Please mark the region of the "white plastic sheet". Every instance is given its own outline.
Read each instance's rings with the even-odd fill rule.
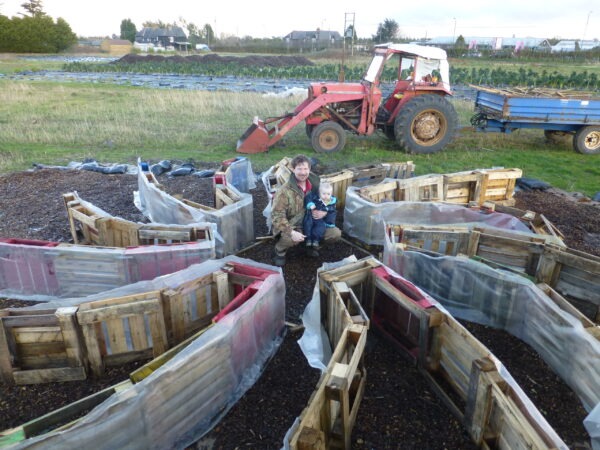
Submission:
[[[192,266],[176,274],[113,291],[111,295],[133,292],[151,287],[178,285],[183,281],[207,275],[222,267],[225,262],[234,261],[278,271],[275,275],[268,276],[254,296],[213,326],[168,362],[139,383],[116,393],[95,408],[73,427],[25,440],[11,448],[45,449],[50,448],[138,449],[182,449],[199,439],[212,428],[259,377],[266,363],[279,347],[283,337],[285,314],[285,286],[281,271],[276,268],[233,257]]]
[[[384,245],[384,223],[398,223],[415,225],[442,226],[454,226],[458,225],[466,227],[479,226],[486,226],[509,230],[514,230],[531,234],[530,230],[517,218],[507,214],[495,212],[489,213],[471,209],[458,205],[434,202],[401,202],[374,203],[363,198],[358,195],[359,187],[349,187],[346,192],[346,200],[344,214],[344,232],[353,237],[369,245]]]
[[[0,296],[28,300],[46,301],[54,298],[89,295],[174,272],[215,257],[215,242],[211,240],[169,245],[157,245],[128,248],[107,248],[79,245],[61,244],[56,246],[30,245],[26,243],[0,242]],[[55,245],[49,241],[48,245]]]
[[[216,223],[218,232],[216,250],[217,258],[237,252],[254,241],[253,200],[250,194],[239,192],[234,186],[228,186],[241,200],[220,209],[206,210],[192,207],[161,190],[154,184],[149,182],[141,169],[138,173],[138,190],[134,195],[134,203],[141,212],[152,221],[165,224],[177,224],[192,225],[196,223],[207,222]]]
[[[434,297],[452,313],[455,317],[505,330],[531,346],[577,395],[589,414],[584,423],[589,432],[600,429],[600,412],[598,406],[600,399],[600,342],[584,329],[580,321],[569,313],[561,309],[542,291],[533,283],[524,277],[504,271],[493,269],[481,263],[462,257],[433,257],[417,252],[402,252],[388,240],[384,248],[384,263]],[[596,436],[594,445],[598,446],[600,437]]]

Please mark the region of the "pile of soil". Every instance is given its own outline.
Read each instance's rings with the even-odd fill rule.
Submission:
[[[123,65],[132,64],[143,62],[167,62],[189,64],[193,63],[195,64],[199,63],[203,65],[214,64],[226,64],[233,63],[239,66],[248,67],[286,67],[309,66],[314,66],[315,64],[307,58],[302,56],[269,55],[265,56],[256,55],[235,57],[237,56],[221,56],[217,54],[195,55],[184,56],[178,55],[173,56],[153,55],[141,55],[130,53],[109,64]]]
[[[367,385],[352,435],[353,449],[475,448],[459,421],[451,414],[417,370],[412,360],[407,359],[373,331],[369,333],[366,353]],[[0,237],[72,242],[62,194],[75,191],[85,200],[115,216],[138,222],[146,221],[133,204],[133,193],[137,188],[137,177],[132,175],[109,175],[93,172],[52,169],[35,170],[0,176]],[[290,332],[258,381],[215,428],[191,448],[280,448],[286,431],[307,404],[319,378],[319,372],[309,367],[296,342],[301,334]],[[571,448],[589,448],[589,438],[581,422],[586,414],[576,397],[530,347],[503,332],[475,324],[465,323],[471,332],[498,356],[556,431]],[[127,378],[133,367],[116,368],[100,380],[92,378],[84,381],[24,386],[0,385],[0,430],[16,426]],[[517,207],[542,213],[565,234],[565,241],[570,247],[600,256],[600,248],[596,240],[600,234],[600,209],[596,206],[576,202],[550,192],[531,191],[516,193]],[[300,316],[312,294],[317,268],[327,261],[336,261],[353,254],[358,258],[368,256],[366,252],[346,242],[323,248],[319,258],[307,258],[299,248],[291,250],[283,272],[286,284],[286,321],[300,324]],[[161,175],[158,180],[170,194],[182,194],[184,198],[208,205],[212,202],[212,179],[191,176],[171,177]],[[264,189],[260,186],[251,192],[254,200],[254,228],[257,236],[266,236],[268,232],[262,212],[268,200]],[[268,240],[239,254],[243,257],[270,264],[273,243]],[[0,298],[0,308],[24,306],[25,302]]]

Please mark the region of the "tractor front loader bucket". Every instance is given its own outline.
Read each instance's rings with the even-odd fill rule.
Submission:
[[[246,130],[237,143],[237,151],[241,153],[250,153],[250,154],[268,151],[269,143],[269,132],[266,127],[264,122],[257,117],[255,117],[251,126]]]

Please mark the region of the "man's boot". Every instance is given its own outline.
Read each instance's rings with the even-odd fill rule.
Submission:
[[[273,251],[273,255],[272,259],[273,265],[280,267],[284,267],[286,260],[285,255],[286,257],[286,253],[279,253],[274,247]]]

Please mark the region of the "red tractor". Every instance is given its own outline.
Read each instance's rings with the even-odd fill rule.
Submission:
[[[343,150],[346,140],[346,130],[359,135],[371,135],[378,129],[409,153],[433,153],[441,150],[453,139],[458,122],[457,114],[447,97],[451,95],[449,80],[449,67],[444,49],[407,44],[383,44],[375,47],[374,57],[360,83],[312,83],[308,89],[308,97],[289,114],[264,120],[256,118],[237,143],[237,152],[252,153],[264,152],[279,141],[285,134],[302,121],[306,123],[306,131],[316,152],[333,152]],[[382,92],[380,88],[380,79],[384,66],[394,55],[398,55],[397,80],[391,93],[382,102]]]

